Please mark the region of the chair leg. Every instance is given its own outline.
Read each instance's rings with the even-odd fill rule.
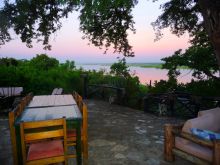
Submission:
[[[66,165],[68,165],[68,159],[66,157],[64,163]]]
[[[84,159],[88,159],[88,144],[87,140],[83,140],[83,144],[82,142],[83,146],[82,147],[83,153],[83,157]]]
[[[175,138],[172,132],[173,126],[169,124],[166,124],[165,127],[165,134],[164,138],[165,136],[164,149],[164,159],[167,161],[174,161],[175,159],[175,157],[172,151],[173,147],[174,149],[175,143]]]
[[[82,163],[83,162],[82,164],[84,165],[88,165],[88,159],[83,159]]]
[[[84,154],[86,159],[88,159],[88,141],[85,141],[84,146]]]
[[[213,160],[213,164],[216,165],[220,165],[220,142],[214,141],[214,147]]]

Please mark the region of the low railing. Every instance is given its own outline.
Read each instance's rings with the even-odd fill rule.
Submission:
[[[89,97],[97,96],[102,98],[105,99],[107,98],[109,102],[110,103],[114,102],[120,104],[124,103],[123,102],[123,99],[125,95],[125,88],[122,88],[107,84],[91,84],[89,85],[88,86],[88,90],[87,88],[88,92],[87,95]]]
[[[220,106],[220,97],[196,96],[188,93],[180,92],[171,92],[169,93],[151,94],[147,94],[143,99],[144,111],[147,112],[155,112],[161,115],[175,116],[179,115],[182,117],[193,117],[197,116],[198,111],[213,108],[219,106]]]
[[[8,113],[9,109],[9,108],[13,108],[13,105],[16,99],[17,98],[21,96],[22,96],[23,88],[24,87],[0,87],[0,113]]]

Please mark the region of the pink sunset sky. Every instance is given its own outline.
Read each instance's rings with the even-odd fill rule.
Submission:
[[[83,34],[79,30],[79,26],[78,13],[76,12],[71,14],[69,18],[63,20],[63,26],[60,31],[55,34],[51,36],[50,44],[52,45],[52,51],[47,51],[43,50],[43,46],[34,42],[34,48],[27,48],[25,44],[20,41],[19,36],[13,35],[14,40],[8,43],[0,48],[0,58],[5,57],[11,57],[19,59],[29,59],[33,57],[37,54],[45,53],[52,57],[56,58],[62,62],[66,60],[73,60],[77,63],[106,63],[115,62],[117,57],[122,57],[122,55],[117,54],[113,54],[112,50],[108,50],[107,54],[103,54],[104,49],[100,50],[99,48],[92,45],[88,45],[89,41],[82,39]],[[160,62],[161,58],[172,55],[176,50],[181,49],[186,49],[189,45],[188,41],[189,37],[187,33],[179,38],[169,32],[169,29],[164,30],[164,37],[160,41],[154,42],[155,37],[155,33],[152,26],[151,27],[151,22],[155,21],[162,11],[159,8],[160,4],[168,0],[161,0],[158,2],[152,3],[152,1],[140,0],[138,4],[133,11],[134,20],[135,22],[136,34],[129,33],[129,41],[132,46],[135,53],[135,57],[126,59],[129,62],[139,62],[143,63],[154,62]]]

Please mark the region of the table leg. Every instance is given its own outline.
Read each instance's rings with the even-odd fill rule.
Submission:
[[[18,159],[18,163],[19,165],[23,164],[22,157],[21,141],[20,132],[20,125],[15,125],[16,139],[17,154]]]
[[[81,165],[82,163],[82,158],[81,143],[81,121],[79,121],[78,123],[77,121],[76,128],[76,135],[77,137],[76,144],[77,142],[76,146],[77,160],[77,165]]]

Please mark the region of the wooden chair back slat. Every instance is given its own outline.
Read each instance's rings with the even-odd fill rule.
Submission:
[[[29,104],[33,97],[33,93],[32,92],[30,93],[26,96],[26,104]]]
[[[79,95],[78,94],[77,99],[78,97],[77,104],[82,114],[83,112],[83,100],[81,96]]]
[[[41,121],[31,122],[25,122],[23,123],[24,127],[24,129],[32,129],[37,128],[50,127],[61,126],[63,123],[63,121],[59,119],[56,119],[52,120]]]
[[[77,92],[73,91],[73,95],[72,93],[74,99],[75,99],[76,102],[78,106],[80,106],[80,103],[84,100],[82,98]],[[80,108],[81,107],[79,107],[79,108]]]
[[[24,139],[24,140],[28,142],[38,140],[53,138],[63,137],[64,135],[63,129],[59,129],[61,130],[49,131],[34,133],[29,133],[25,134]]]
[[[77,98],[77,92],[73,91],[72,96],[73,94],[73,98],[75,99],[76,102]]]

